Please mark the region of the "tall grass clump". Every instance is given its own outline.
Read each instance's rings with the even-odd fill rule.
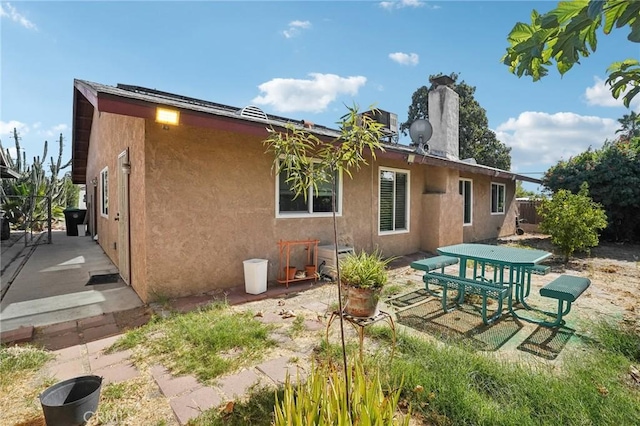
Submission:
[[[346,382],[342,376],[342,369],[332,364],[313,365],[308,378],[297,376],[297,383],[293,383],[290,376],[287,376],[284,387],[284,395],[276,398],[274,426],[301,426],[305,425],[324,426],[340,426],[363,425],[380,426],[409,425],[410,415],[400,413],[398,406],[401,389],[383,385],[377,368],[366,368],[356,359],[351,362],[349,386],[350,400],[345,399],[346,390],[344,388]]]
[[[466,348],[453,346],[437,347],[433,344],[410,336],[400,336],[399,341],[400,356],[393,363],[390,370],[392,380],[404,379],[404,390],[402,396],[410,402],[414,412],[423,417],[428,424],[521,425],[623,425],[640,424],[640,390],[623,379],[629,370],[629,361],[617,354],[596,351],[565,356],[561,372],[540,365],[535,368],[525,365],[492,358]]]
[[[640,335],[630,327],[623,324],[615,324],[605,321],[600,321],[591,328],[595,340],[604,350],[622,355],[632,361],[636,362],[640,362]]]

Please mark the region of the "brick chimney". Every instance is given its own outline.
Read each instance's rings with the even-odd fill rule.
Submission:
[[[428,144],[430,154],[455,160],[459,160],[459,95],[452,89],[445,85],[437,85],[434,89],[429,91],[428,96],[429,103],[428,108],[429,121],[433,129],[433,134]]]

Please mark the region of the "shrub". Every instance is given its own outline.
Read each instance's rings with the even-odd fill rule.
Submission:
[[[606,214],[601,206],[589,197],[588,185],[585,181],[576,195],[567,190],[558,190],[551,199],[543,199],[537,210],[541,218],[540,229],[544,232],[550,234],[552,243],[561,249],[565,263],[575,251],[587,251],[592,247],[598,246],[599,240],[599,231],[607,226]]]

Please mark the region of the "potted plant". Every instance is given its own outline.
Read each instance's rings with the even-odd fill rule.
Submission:
[[[390,258],[384,259],[381,253],[377,250],[372,253],[368,253],[363,250],[357,253],[347,255],[339,264],[341,282],[345,289],[347,294],[346,298],[347,302],[344,309],[346,314],[356,317],[374,317],[377,313],[377,307],[381,291],[388,280],[387,266],[395,258]]]

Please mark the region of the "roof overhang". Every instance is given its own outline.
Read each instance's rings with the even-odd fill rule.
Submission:
[[[303,121],[270,115],[267,120],[239,115],[241,109],[169,94],[162,92],[147,93],[138,91],[133,86],[115,87],[74,79],[73,121],[72,138],[72,181],[77,184],[86,183],[86,170],[94,111],[110,113],[155,120],[157,107],[168,107],[176,109],[180,112],[180,123],[189,126],[209,128],[237,133],[254,135],[265,138],[268,136],[268,127],[283,129],[288,125],[304,126]],[[382,158],[393,158],[408,161],[408,156],[414,154],[416,159],[413,163],[455,169],[459,171],[490,176],[502,179],[526,181],[532,183],[541,184],[541,180],[499,169],[431,155],[417,155],[410,146],[396,144],[384,144],[384,151],[376,154]],[[326,140],[339,138],[341,132],[322,126],[313,126],[307,130]]]
[[[464,161],[451,159],[428,154],[422,155],[416,154],[414,150],[410,147],[405,145],[385,145],[385,152],[379,155],[383,157],[390,157],[408,162],[410,154],[414,156],[413,164],[423,164],[432,166],[449,168],[468,173],[484,175],[493,177],[497,179],[524,181],[537,184],[542,184],[541,180],[511,172],[478,164],[469,163]]]
[[[267,127],[283,128],[289,123],[282,118],[264,120],[239,116],[238,110],[231,107],[221,108],[201,106],[177,99],[173,100],[136,93],[110,86],[102,85],[75,79],[74,84],[72,146],[72,182],[77,183],[86,183],[86,170],[94,111],[117,114],[146,119],[155,121],[157,107],[172,108],[177,109],[180,113],[180,125],[209,128],[237,133],[248,134],[266,138],[268,134]]]

